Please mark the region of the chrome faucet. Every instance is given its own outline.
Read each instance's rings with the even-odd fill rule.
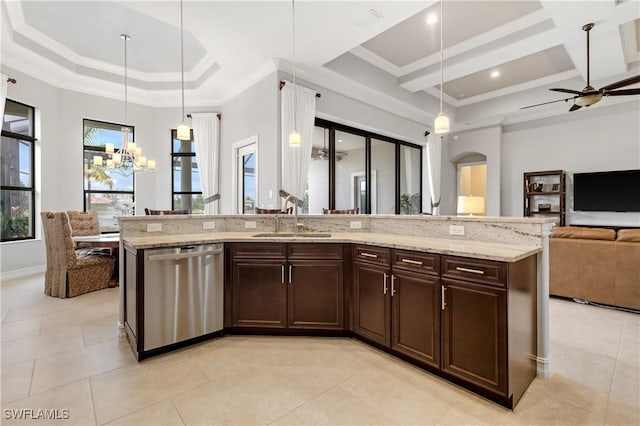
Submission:
[[[293,206],[294,218],[294,221],[293,232],[297,233],[299,224],[298,223],[298,203],[299,199],[293,195],[292,194],[288,194],[285,199],[284,204],[284,205],[285,212],[290,201]]]

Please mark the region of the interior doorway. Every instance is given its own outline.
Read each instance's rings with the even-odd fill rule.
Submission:
[[[487,177],[487,169],[486,160],[481,159],[477,161],[463,161],[457,163],[457,180],[458,184],[457,193],[457,210],[458,214],[486,215]]]

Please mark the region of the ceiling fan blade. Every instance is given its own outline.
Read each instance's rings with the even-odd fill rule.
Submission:
[[[608,90],[612,90],[617,88],[626,86],[640,82],[640,75],[637,75],[632,77],[615,82],[601,88],[601,90],[607,91]]]
[[[582,92],[574,90],[561,88],[551,88],[548,90],[559,92],[572,94],[579,95],[583,94],[582,93]]]
[[[640,95],[640,89],[621,89],[623,90],[608,91],[604,91],[603,96],[614,96],[635,95]]]
[[[521,109],[525,109],[540,106],[563,101],[565,102],[571,99],[575,99],[573,98],[568,98],[564,99],[561,99],[547,102],[531,105],[526,106],[519,108]]]
[[[581,108],[582,108],[582,106],[575,104],[573,104],[569,110],[569,112],[572,112],[577,110]]]

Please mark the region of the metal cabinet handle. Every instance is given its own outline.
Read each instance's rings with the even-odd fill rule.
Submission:
[[[410,264],[422,266],[423,264],[423,262],[421,261],[417,261],[409,259],[406,259],[404,258],[400,260],[402,261],[402,262]]]
[[[446,306],[445,294],[446,288],[443,284],[441,287],[441,307],[442,311],[444,311]]]
[[[387,284],[388,274],[386,273],[384,273],[383,284],[383,294],[385,294],[386,296],[388,289]]]
[[[375,254],[368,253],[364,252],[361,252],[360,255],[364,257],[375,258],[379,257]]]
[[[289,265],[289,284],[293,283],[292,282],[292,265]]]
[[[281,280],[282,284],[285,284],[285,268],[284,264],[282,265],[281,266]]]
[[[456,270],[462,272],[466,272],[482,275],[486,274],[485,273],[485,271],[481,270],[473,269],[462,267],[456,267]]]
[[[395,275],[392,274],[391,277],[391,294],[392,298],[394,296],[396,291],[395,288],[395,282],[396,278]]]

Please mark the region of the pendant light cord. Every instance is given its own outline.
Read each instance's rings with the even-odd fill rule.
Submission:
[[[125,121],[125,125],[128,120],[128,87],[127,83],[128,77],[128,72],[127,49],[127,42],[130,37],[125,34],[121,34],[121,38],[123,39],[124,43],[124,91]]]
[[[297,115],[296,106],[297,102],[296,89],[296,37],[295,14],[295,0],[292,0],[292,21],[293,59],[293,99],[294,131],[298,132],[297,131]]]
[[[440,55],[441,57],[440,66],[440,113],[444,112],[443,111],[443,83],[444,85],[443,78],[443,1],[445,0],[441,0],[440,3]]]
[[[180,32],[181,38],[180,36],[181,44],[181,91],[182,107],[182,111],[181,122],[184,122],[185,115],[184,106],[184,52],[183,29],[183,0],[180,0]]]

